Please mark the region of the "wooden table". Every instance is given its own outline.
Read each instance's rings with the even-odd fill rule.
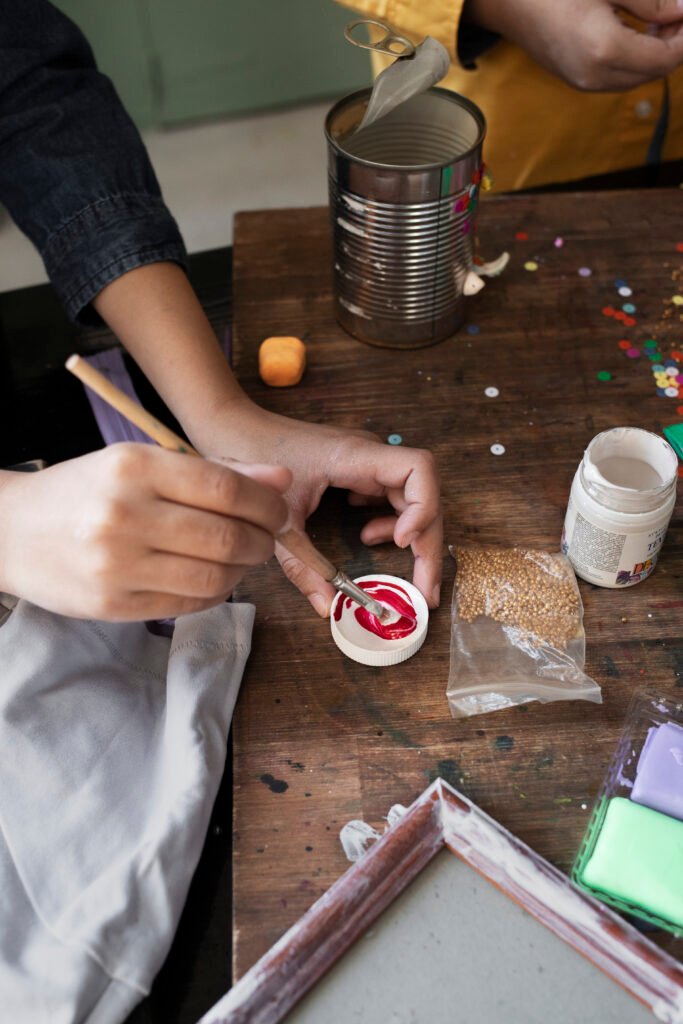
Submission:
[[[399,432],[405,444],[433,449],[442,470],[446,543],[464,538],[558,549],[570,483],[585,446],[597,432],[616,425],[633,424],[655,431],[679,419],[676,400],[658,397],[646,355],[631,360],[617,344],[621,338],[656,339],[665,354],[683,343],[682,317],[670,298],[683,289],[673,223],[681,224],[681,193],[664,191],[588,193],[486,198],[480,212],[481,253],[489,260],[505,249],[512,253],[509,268],[467,304],[469,323],[478,327],[430,348],[402,352],[370,347],[347,336],[333,320],[330,289],[330,243],[326,210],[314,209],[241,214],[237,219],[234,250],[235,354],[236,372],[248,392],[265,407],[302,419],[368,428],[383,438]],[[587,639],[587,671],[603,685],[603,706],[576,702],[531,705],[461,721],[451,718],[445,695],[448,673],[453,562],[445,550],[443,597],[423,649],[415,659],[394,668],[374,669],[355,664],[337,651],[328,628],[272,564],[249,574],[237,596],[258,605],[254,642],[234,721],[234,977],[239,977],[348,866],[337,835],[344,822],[360,817],[380,828],[392,803],[408,804],[438,775],[449,781],[561,869],[569,869],[633,692],[647,683],[666,695],[683,695],[683,506],[679,500],[655,575],[642,585],[621,592],[581,584]],[[366,513],[348,509],[342,494],[329,493],[309,525],[316,542],[330,558],[354,575],[375,570],[410,576],[411,557],[391,546],[366,550],[357,538]],[[297,334],[308,341],[308,370],[296,389],[269,390],[257,376],[257,344],[271,334]],[[637,325],[629,329],[600,311],[634,302]],[[630,301],[617,295],[617,278],[634,289]],[[487,385],[499,387],[499,398],[485,398]],[[497,441],[507,450],[497,458],[489,449]],[[599,370],[610,370],[612,380],[599,381]]]

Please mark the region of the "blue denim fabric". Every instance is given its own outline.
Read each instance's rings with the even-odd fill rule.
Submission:
[[[78,28],[46,0],[0,0],[0,200],[39,250],[49,276],[70,317],[82,323],[99,322],[90,302],[105,285],[136,266],[170,260],[185,266],[186,254],[178,228],[162,199],[160,189],[140,136],[123,108],[109,79],[98,71],[90,47]]]

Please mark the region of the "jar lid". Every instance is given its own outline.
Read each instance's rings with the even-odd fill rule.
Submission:
[[[385,623],[378,623],[377,619],[343,594],[338,593],[332,604],[330,619],[332,636],[340,650],[350,658],[362,664],[373,666],[388,666],[397,664],[413,656],[421,647],[427,634],[429,611],[423,595],[413,584],[399,577],[375,573],[354,578],[354,582],[392,610],[392,617]],[[369,627],[377,626],[378,632]],[[410,621],[414,614],[414,626]]]
[[[612,511],[627,514],[639,514],[656,510],[675,499],[678,460],[674,451],[665,439],[645,429],[634,427],[616,427],[602,432],[592,439],[584,453],[580,469],[582,484],[590,497]]]

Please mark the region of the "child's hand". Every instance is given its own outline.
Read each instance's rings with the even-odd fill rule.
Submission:
[[[410,546],[415,558],[413,581],[425,597],[430,607],[438,606],[442,568],[442,521],[438,472],[431,454],[424,450],[384,444],[372,434],[288,419],[253,406],[239,410],[238,428],[226,431],[224,443],[216,434],[204,443],[207,453],[215,455],[220,446],[235,457],[247,459],[267,459],[286,465],[293,473],[293,482],[287,493],[292,525],[303,530],[306,518],[316,509],[327,486],[348,490],[351,504],[369,504],[382,500],[393,508],[393,513],[380,515],[367,523],[361,532],[361,541],[370,545],[391,541],[404,548]],[[319,615],[327,615],[335,592],[332,586],[290,554],[278,546],[276,552],[286,574],[309,599]]]
[[[263,562],[274,553],[274,536],[287,520],[288,507],[281,493],[290,485],[291,475],[284,467],[240,465],[237,469],[145,445],[119,444],[34,474],[0,473],[0,507],[4,533],[0,540],[0,589],[25,598],[42,607],[71,616],[119,620],[140,620],[175,616],[208,608],[225,600],[249,566]]]

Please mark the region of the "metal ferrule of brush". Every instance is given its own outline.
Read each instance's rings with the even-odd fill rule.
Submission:
[[[385,607],[379,602],[372,598],[352,581],[344,572],[339,571],[331,581],[332,585],[365,609],[381,620],[385,613]]]

